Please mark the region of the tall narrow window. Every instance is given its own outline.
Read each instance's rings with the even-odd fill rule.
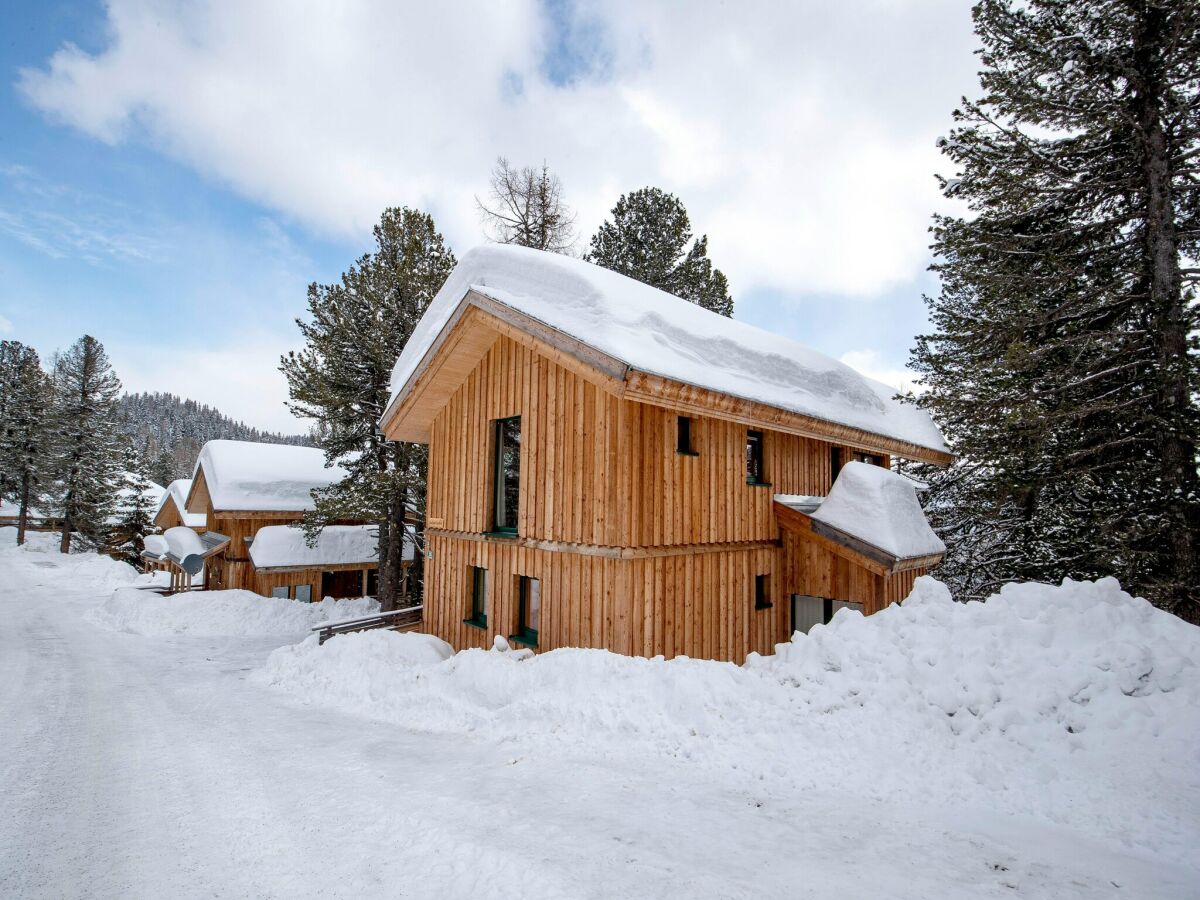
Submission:
[[[763,450],[764,438],[762,431],[748,430],[746,441],[746,479],[748,484],[768,486],[764,476],[764,454]]]
[[[840,447],[831,447],[831,482],[837,479],[843,464],[842,451]]]
[[[699,455],[693,450],[692,443],[692,432],[691,428],[692,422],[691,418],[686,416],[677,416],[677,445],[676,452],[682,455],[695,456]]]
[[[502,534],[517,534],[519,500],[520,452],[521,429],[520,416],[495,420],[495,441],[493,519],[493,531]]]
[[[473,566],[471,569],[471,590],[469,616],[464,620],[467,624],[480,628],[487,629],[488,572],[486,568]]]
[[[772,604],[770,597],[769,582],[769,576],[765,574],[760,574],[755,576],[755,610],[761,610],[771,608]]]
[[[537,647],[540,615],[540,580],[529,576],[519,576],[518,591],[518,630],[513,639],[530,646]]]

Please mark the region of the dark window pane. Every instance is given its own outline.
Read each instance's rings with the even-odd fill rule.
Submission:
[[[691,421],[690,417],[682,416],[677,416],[677,453],[692,454],[691,429]]]
[[[763,483],[763,434],[758,431],[747,431],[746,452],[747,481],[757,483]]]
[[[479,623],[486,623],[487,613],[488,572],[485,568],[473,566],[471,619]]]
[[[517,527],[519,504],[520,449],[520,418],[496,420],[496,440],[494,519],[494,529],[498,531],[515,531]]]

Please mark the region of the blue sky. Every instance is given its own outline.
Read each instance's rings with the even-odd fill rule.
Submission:
[[[431,210],[458,253],[483,240],[472,203],[498,153],[524,164],[545,158],[561,174],[585,239],[622,191],[656,183],[682,196],[717,265],[729,272],[739,318],[792,336],[894,383],[925,320],[920,295],[936,288],[925,269],[928,216],[936,204],[934,137],[946,128],[956,95],[973,90],[969,24],[964,10],[947,20],[945,4],[872,4],[872,16],[831,17],[821,10],[751,28],[724,6],[700,10],[690,47],[711,65],[696,71],[676,22],[614,4],[580,9],[562,0],[497,11],[482,5],[475,25],[445,20],[429,9],[346,5],[329,21],[297,22],[284,6],[215,4],[202,14],[177,4],[116,0],[112,4],[49,2],[9,8],[0,49],[0,330],[49,354],[87,331],[102,339],[129,389],[165,389],[211,403],[260,427],[295,429],[275,367],[278,355],[295,345],[308,282],[332,280],[369,245],[369,225],[386,205],[410,204]],[[846,65],[849,48],[863,58]]]

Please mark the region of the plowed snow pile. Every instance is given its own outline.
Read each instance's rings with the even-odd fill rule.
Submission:
[[[118,590],[100,607],[90,614],[93,621],[112,630],[151,636],[186,634],[196,636],[246,636],[299,635],[324,622],[369,615],[380,610],[377,601],[367,598],[336,600],[329,599],[309,604],[283,598],[265,597],[246,590],[201,591],[164,597],[148,591],[123,587]]]
[[[433,637],[377,631],[340,636],[319,647],[314,639],[276,650],[255,677],[306,702],[336,707],[422,731],[481,734],[529,753],[552,748],[577,755],[674,759],[744,781],[748,791],[770,791],[774,782],[909,803],[992,810],[1054,822],[1096,837],[1186,861],[1200,838],[1200,630],[1129,595],[1115,582],[1010,585],[984,603],[955,604],[942,584],[924,577],[906,602],[867,619],[849,610],[742,667],[717,662],[627,658],[602,651],[560,650],[538,656],[475,650],[451,655],[447,645]]]

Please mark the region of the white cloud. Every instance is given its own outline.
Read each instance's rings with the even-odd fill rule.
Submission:
[[[911,276],[925,264],[928,214],[939,201],[931,174],[940,164],[933,145],[958,97],[973,84],[969,9],[959,0],[833,4],[724,4],[717,0],[680,6],[616,0],[588,6],[587,28],[572,31],[573,46],[592,64],[589,73],[564,86],[545,79],[551,32],[537,3],[400,4],[353,2],[298,8],[287,2],[187,4],[114,0],[108,4],[110,45],[95,56],[66,44],[41,69],[22,72],[19,89],[40,110],[103,141],[144,140],[248,197],[330,234],[364,235],[384,206],[404,203],[428,208],[459,250],[481,239],[473,201],[498,153],[520,162],[549,161],[562,177],[587,235],[620,193],[652,182],[680,193],[738,294],[755,288],[869,295]]]
[[[894,389],[899,393],[911,391],[919,394],[923,388],[915,382],[917,375],[909,369],[892,365],[875,350],[869,349],[845,352],[838,359],[867,377],[872,378]]]

